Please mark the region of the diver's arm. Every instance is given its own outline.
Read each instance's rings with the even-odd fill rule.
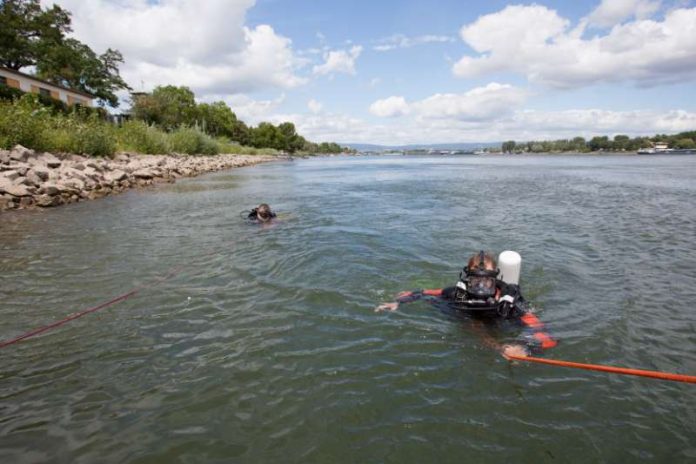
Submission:
[[[527,311],[519,317],[520,323],[529,330],[529,331],[525,337],[525,344],[526,348],[530,354],[538,354],[545,350],[555,347],[558,342],[547,333],[544,324],[532,313]]]
[[[518,344],[508,345],[505,350],[514,349],[510,354],[523,355],[537,354],[554,347],[559,343],[546,332],[544,324],[530,311],[527,303],[521,294],[519,286],[512,284],[504,284],[501,289],[502,294],[500,299],[504,302],[502,307],[505,308],[505,316],[514,318],[522,326],[526,329],[524,339]]]
[[[443,293],[443,289],[420,289],[422,290],[409,291],[405,291],[398,294],[394,302],[383,303],[376,307],[374,311],[378,312],[386,310],[392,311],[396,311],[400,304],[413,302],[418,300],[425,296],[441,297]]]

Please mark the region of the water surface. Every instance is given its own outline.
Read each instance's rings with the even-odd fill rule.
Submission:
[[[696,207],[696,157],[663,156],[461,157],[328,158],[269,164],[222,172],[107,198],[39,212],[12,212],[0,216],[0,339],[7,339],[143,286],[135,297],[37,337],[0,350],[0,459],[1,463],[344,462],[686,462],[696,460],[696,388],[692,385],[533,365],[510,365],[485,343],[477,326],[441,313],[423,301],[404,306],[397,313],[375,314],[373,308],[402,290],[453,285],[468,255],[478,250],[517,250],[523,256],[522,289],[560,344],[545,357],[696,374]],[[243,222],[240,212],[265,201],[281,213],[277,226],[263,229]],[[488,332],[500,343],[515,340],[517,331],[503,327]]]

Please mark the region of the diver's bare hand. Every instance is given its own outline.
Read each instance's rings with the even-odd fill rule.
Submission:
[[[504,345],[502,351],[502,353],[505,358],[509,359],[510,356],[525,357],[530,355],[526,347],[522,345]]]
[[[391,302],[387,303],[383,303],[378,306],[375,308],[375,312],[390,311],[395,311],[398,309],[399,303],[397,302]]]

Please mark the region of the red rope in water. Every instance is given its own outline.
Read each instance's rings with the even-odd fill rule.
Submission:
[[[25,333],[19,336],[9,340],[0,342],[0,349],[14,344],[26,339],[48,331],[52,329],[63,325],[70,321],[74,320],[112,305],[125,300],[142,290],[153,287],[176,275],[182,267],[178,267],[167,275],[159,279],[151,285],[145,285],[134,289],[97,306],[75,313],[65,318],[50,324],[38,328]]]
[[[537,363],[572,368],[599,371],[627,375],[639,376],[659,379],[664,380],[675,381],[689,383],[696,383],[696,376],[668,373],[662,372],[602,365],[581,363],[566,361],[540,358],[529,356],[504,355],[505,359]]]

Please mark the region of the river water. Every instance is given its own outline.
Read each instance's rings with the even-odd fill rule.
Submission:
[[[373,308],[402,290],[453,285],[468,255],[479,250],[516,250],[523,256],[522,291],[560,344],[544,357],[696,375],[696,156],[384,157],[376,158],[327,158],[274,163],[216,173],[108,198],[37,212],[13,212],[0,215],[0,340],[5,340],[139,288],[133,297],[40,335],[0,350],[0,463],[66,463],[281,462],[304,463],[694,462],[696,458],[696,385],[538,365],[510,365],[485,340],[512,341],[520,334],[510,327],[481,328],[466,320],[441,313],[424,300],[405,305],[394,313],[374,313]],[[261,202],[269,202],[281,215],[274,228],[246,224],[239,213]]]

